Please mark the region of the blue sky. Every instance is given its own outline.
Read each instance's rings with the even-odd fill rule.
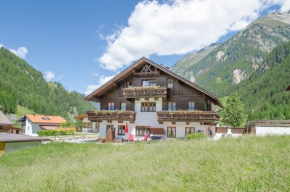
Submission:
[[[144,32],[142,38],[137,35],[135,39],[131,39],[124,35],[126,26],[130,30],[136,32],[140,25],[140,20],[145,14],[144,25],[154,23],[150,9],[154,10],[158,13],[159,17],[154,12],[153,16],[156,21],[170,13],[165,10],[168,8],[178,11],[176,7],[169,2],[165,7],[166,1],[155,2],[155,4],[145,3],[140,3],[136,0],[88,0],[84,1],[52,0],[12,0],[6,1],[0,0],[0,44],[3,44],[5,48],[17,50],[20,47],[25,47],[28,51],[24,59],[31,65],[38,70],[44,73],[50,71],[55,75],[51,80],[60,82],[70,91],[75,90],[84,94],[90,84],[97,87],[105,81],[106,77],[114,75],[140,56],[148,56],[155,62],[170,66],[176,62],[189,52],[196,50],[216,41],[224,41],[239,31],[249,22],[257,17],[250,15],[253,13],[267,13],[266,8],[257,8],[237,16],[237,21],[228,21],[229,25],[216,32],[218,35],[213,37],[207,34],[205,29],[204,37],[196,33],[195,42],[186,44],[186,39],[182,39],[184,31],[181,31],[180,38],[175,35],[168,34],[168,38],[173,41],[167,46],[168,39],[164,37],[159,37],[154,28],[153,32],[147,27],[137,34]],[[159,42],[158,47],[152,42],[152,51],[145,47],[144,49],[140,48],[145,43],[138,43],[132,50],[132,43],[138,39],[146,38],[147,33],[149,37],[153,36]],[[125,47],[125,52],[128,57],[123,58],[114,51],[119,49]],[[192,27],[187,30],[192,30],[192,34],[194,34],[202,29]],[[173,21],[169,16],[169,21],[163,21],[159,23],[169,23],[169,29],[171,20],[175,26],[177,21]],[[109,58],[113,58],[113,61],[106,59],[100,59],[105,54],[109,55]],[[115,61],[120,61],[121,65],[113,66]],[[210,39],[207,41],[198,41],[199,38]],[[172,47],[172,49],[163,49],[162,44],[166,47]],[[128,39],[128,45],[121,39]],[[274,9],[280,9],[281,6],[274,6]],[[132,18],[130,23],[127,22],[130,16]],[[192,4],[192,7],[197,7],[200,5]],[[117,69],[109,69],[111,65]],[[157,32],[159,24],[155,26]],[[160,26],[161,29],[168,26]],[[136,57],[129,57],[136,54]],[[273,8],[274,5],[268,5]],[[139,8],[135,8],[137,4]]]

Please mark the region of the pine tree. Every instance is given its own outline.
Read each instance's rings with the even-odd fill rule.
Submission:
[[[228,98],[227,103],[224,109],[220,112],[221,116],[221,122],[226,125],[234,127],[239,127],[244,126],[245,122],[247,118],[246,114],[244,110],[244,107],[237,93],[235,93],[230,97]]]

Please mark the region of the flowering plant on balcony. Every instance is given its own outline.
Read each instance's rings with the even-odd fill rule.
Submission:
[[[105,114],[103,115],[107,114],[111,114],[115,113],[119,114],[123,112],[122,110],[101,110],[96,112],[98,113],[96,114]]]
[[[134,86],[129,87],[130,90],[142,90],[153,89],[157,89],[161,87],[157,85],[158,86],[138,86],[132,87]]]
[[[169,114],[173,115],[171,114],[195,114],[196,115],[201,114],[204,112],[197,110],[178,110],[176,111],[169,111],[168,110]]]

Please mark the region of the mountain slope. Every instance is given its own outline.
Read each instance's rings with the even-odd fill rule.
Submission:
[[[257,70],[250,75],[249,78],[240,83],[229,88],[230,89],[226,91],[230,93],[236,92],[240,95],[241,99],[245,105],[245,109],[246,108],[249,115],[249,120],[256,119],[290,119],[290,92],[286,92],[285,89],[290,83],[290,42],[288,42],[275,48],[266,58],[262,65],[269,67],[266,71],[262,69]]]
[[[290,25],[288,21],[290,20],[290,15],[289,11],[284,13],[272,13],[261,18],[251,24],[244,30],[240,32],[226,42],[216,48],[200,61],[189,67],[184,69],[187,73],[191,73],[195,79],[195,83],[220,96],[225,96],[230,94],[224,91],[233,85],[239,83],[243,80],[249,77],[249,75],[255,71],[264,67],[263,71],[268,67],[261,65],[269,52],[278,45],[282,44],[290,40]],[[189,77],[184,74],[180,73],[173,67],[173,71],[189,79]]]
[[[43,77],[42,73],[36,70],[24,61],[9,51],[2,47],[0,51],[0,104],[2,104],[5,112],[12,113],[16,113],[17,104],[32,110],[37,113],[51,115],[61,115],[67,119],[71,119],[73,114],[78,114],[90,109],[94,109],[92,103],[83,100],[84,96],[74,91],[70,92],[66,91],[64,87],[59,83],[47,83]]]
[[[213,44],[197,52],[192,53],[187,55],[182,59],[172,66],[171,70],[181,75],[186,78],[187,78],[191,81],[195,81],[195,80],[192,73],[189,73],[187,69],[192,67],[201,60],[218,47],[221,44]]]

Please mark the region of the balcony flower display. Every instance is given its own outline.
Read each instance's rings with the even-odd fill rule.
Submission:
[[[163,87],[156,85],[158,86],[132,86],[128,88],[131,90],[141,90],[156,89],[161,88]],[[166,88],[165,86],[164,88]]]
[[[122,110],[101,110],[96,112],[98,113],[96,114],[103,114],[103,115],[107,114],[111,114],[115,113],[119,114],[123,112]]]
[[[176,111],[168,111],[170,115],[177,114],[193,114],[198,115],[204,113],[202,111],[196,110],[178,110]]]

